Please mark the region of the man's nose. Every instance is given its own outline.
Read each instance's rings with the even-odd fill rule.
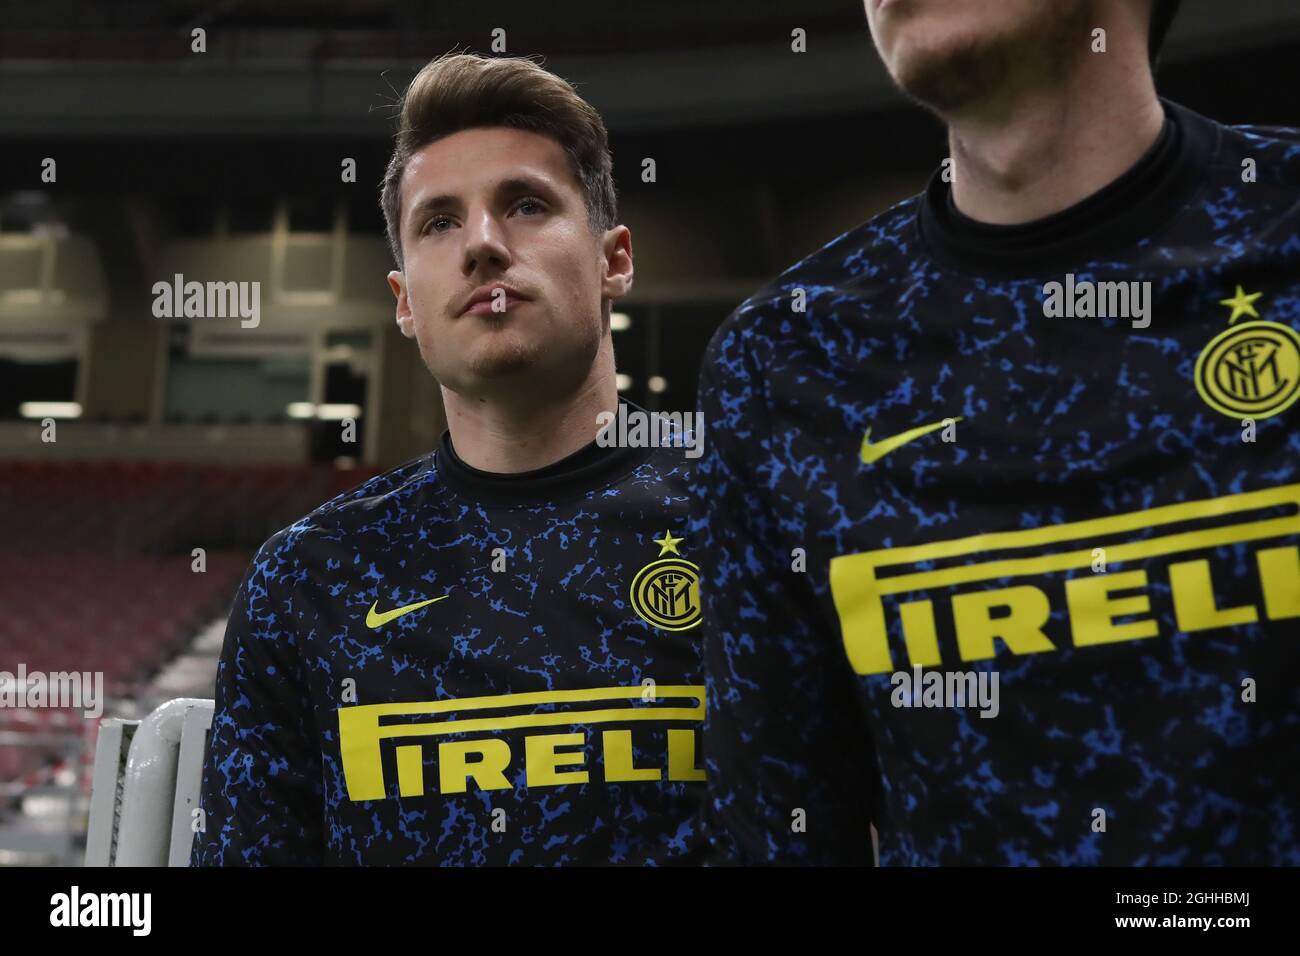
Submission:
[[[503,225],[496,216],[486,209],[473,214],[466,224],[467,234],[465,249],[464,271],[467,276],[488,267],[500,270],[507,269],[512,261]]]

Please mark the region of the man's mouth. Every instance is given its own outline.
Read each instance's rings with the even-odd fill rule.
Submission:
[[[503,313],[531,299],[506,285],[498,283],[483,286],[475,290],[459,314],[464,315],[479,315]]]
[[[484,300],[471,305],[462,315],[479,315],[504,313],[528,300],[506,295],[499,299]]]

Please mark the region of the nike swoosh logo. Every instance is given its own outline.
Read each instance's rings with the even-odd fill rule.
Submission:
[[[369,609],[365,620],[366,626],[372,629],[378,628],[406,614],[442,600],[450,595],[444,595],[440,597],[414,603],[382,612],[377,611],[377,600]]]
[[[860,455],[863,464],[872,464],[903,445],[923,436],[946,427],[949,421],[955,422],[962,421],[961,417],[943,420],[937,423],[917,427],[876,443],[871,442],[871,428],[867,429],[862,443]]]

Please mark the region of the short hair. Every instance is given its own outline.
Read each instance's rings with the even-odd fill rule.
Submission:
[[[1151,63],[1155,64],[1162,46],[1172,24],[1178,12],[1181,0],[1155,0],[1153,7],[1149,38],[1149,55]]]
[[[518,57],[492,58],[456,52],[436,58],[419,71],[401,99],[394,150],[384,177],[380,199],[390,246],[399,268],[405,268],[400,235],[402,177],[412,156],[430,143],[464,129],[501,126],[533,132],[552,138],[563,147],[582,190],[590,228],[597,234],[616,225],[617,203],[606,127],[598,111],[582,98],[568,82],[529,59]]]

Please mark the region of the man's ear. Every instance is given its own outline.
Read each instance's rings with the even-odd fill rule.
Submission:
[[[404,274],[400,271],[394,270],[387,275],[388,282],[396,298],[396,321],[402,334],[408,338],[415,338],[415,326],[409,303],[405,282]]]
[[[604,275],[602,281],[602,295],[612,300],[620,298],[627,294],[632,287],[634,274],[632,245],[630,229],[622,224],[605,231],[602,242],[602,251],[604,262]]]

